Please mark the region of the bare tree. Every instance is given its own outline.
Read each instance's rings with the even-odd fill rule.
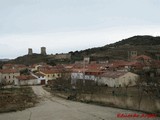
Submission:
[[[6,86],[6,80],[3,78],[2,77],[0,84],[0,89],[4,89],[4,86]]]
[[[124,83],[124,84],[126,91],[126,97],[128,94],[128,88],[132,83],[130,79],[128,83]]]
[[[146,79],[142,76],[140,76],[140,79],[136,81],[137,88],[138,90],[138,95],[137,93],[138,97],[138,109],[140,110],[142,98],[143,98],[143,94],[144,90],[143,92],[144,88],[144,85],[146,82],[145,83]]]

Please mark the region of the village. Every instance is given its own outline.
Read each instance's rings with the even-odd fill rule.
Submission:
[[[114,60],[96,61],[92,61],[89,56],[84,57],[82,61],[75,61],[75,63],[65,64],[57,64],[53,66],[43,62],[29,65],[8,63],[3,65],[0,71],[0,87],[2,91],[2,95],[4,96],[3,90],[6,88],[22,88],[36,86],[43,86],[43,90],[44,89],[53,94],[68,100],[81,101],[79,102],[92,103],[107,106],[116,107],[120,108],[138,110],[148,112],[156,113],[160,109],[157,105],[159,102],[160,93],[159,88],[160,65],[160,61],[153,59],[149,56],[145,55],[138,55],[137,51],[132,51],[125,53],[129,55],[128,56],[128,60]],[[70,59],[70,55],[62,54],[55,54],[53,59],[60,59],[58,60],[66,59]],[[46,55],[46,48],[42,46],[40,55]],[[32,49],[28,48],[28,56],[32,55]],[[34,97],[31,107],[36,103]],[[32,98],[33,94],[28,98]],[[148,107],[147,104],[151,104]]]
[[[2,84],[11,85],[48,85],[52,84],[55,80],[62,78],[63,79],[70,79],[70,84],[75,86],[78,81],[81,81],[85,84],[89,83],[94,83],[100,86],[113,87],[118,87],[133,86],[138,85],[136,84],[140,82],[140,77],[145,76],[145,73],[147,73],[148,77],[153,78],[157,78],[160,74],[160,61],[158,60],[152,59],[151,57],[144,55],[137,55],[137,51],[132,51],[129,53],[129,57],[130,57],[128,61],[123,60],[101,61],[90,61],[90,57],[84,57],[84,61],[76,61],[75,63],[71,64],[60,64],[53,66],[49,65],[46,63],[41,63],[33,64],[28,66],[21,64],[5,64],[3,65],[1,70],[0,71],[0,81]],[[41,53],[42,54],[46,54],[45,48],[43,46]],[[148,84],[154,81],[143,81],[143,84]],[[32,53],[31,49],[29,49],[28,55],[31,55]],[[60,54],[58,59],[65,59]]]
[[[123,120],[125,119],[130,120],[160,120],[160,16],[158,16],[160,9],[160,0],[0,0],[0,78],[0,120]]]

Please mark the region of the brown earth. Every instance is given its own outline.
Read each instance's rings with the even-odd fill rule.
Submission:
[[[36,101],[36,96],[30,87],[21,87],[19,88],[5,88],[0,90],[0,113],[7,112],[22,110],[27,109],[25,108],[33,107],[35,105]]]

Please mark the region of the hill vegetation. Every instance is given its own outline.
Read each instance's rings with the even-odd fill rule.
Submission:
[[[148,35],[144,36],[135,36],[125,39],[122,40],[113,44],[109,45],[110,46],[114,46],[129,45],[137,46],[140,45],[160,45],[160,37],[158,36],[159,37],[146,36]]]
[[[135,36],[125,39],[122,40],[113,44],[106,45],[102,47],[93,48],[79,51],[71,51],[71,60],[55,60],[49,55],[34,54],[32,55],[25,55],[8,62],[17,63],[26,64],[26,65],[43,62],[46,62],[52,65],[54,65],[57,63],[72,63],[76,61],[83,60],[83,56],[84,58],[86,56],[91,57],[92,60],[106,60],[111,59],[109,60],[116,59],[127,60],[128,58],[128,51],[137,51],[138,55],[143,54],[151,56],[151,57],[156,59],[156,58],[155,54],[160,53],[160,37],[155,37],[149,36],[145,35],[147,36]]]
[[[47,62],[47,57],[48,55],[34,54],[32,55],[27,55],[21,56],[13,60],[9,61],[9,63],[22,64],[28,65],[42,62]]]
[[[150,56],[154,58],[156,57],[155,54],[158,53],[159,53],[160,47],[160,37],[144,36],[133,36],[133,37],[125,39],[122,40],[113,44],[106,45],[102,47],[94,48],[81,51],[77,51],[72,53],[73,57],[73,58],[82,59],[84,55],[85,56],[89,56],[95,60],[100,60],[117,59],[128,59],[128,51],[137,51],[138,54],[145,54]]]

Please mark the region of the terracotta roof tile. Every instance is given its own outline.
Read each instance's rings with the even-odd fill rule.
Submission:
[[[148,60],[152,60],[152,58],[148,56],[144,55],[140,55],[140,56],[133,57],[133,59],[137,60],[140,59]]]
[[[99,76],[103,77],[116,78],[117,78],[126,74],[127,72],[113,71],[108,71]]]
[[[43,76],[44,78],[45,75],[41,73],[35,73],[35,75],[39,77]]]
[[[1,71],[0,69],[0,73],[5,73],[3,74],[8,73],[19,73],[17,70],[13,69],[2,69]]]
[[[53,70],[43,70],[39,71],[45,74],[51,74],[58,73],[62,72],[56,69],[51,69]]]
[[[15,77],[19,80],[29,80],[36,79],[36,77],[29,75],[20,75],[22,76],[17,76]]]

